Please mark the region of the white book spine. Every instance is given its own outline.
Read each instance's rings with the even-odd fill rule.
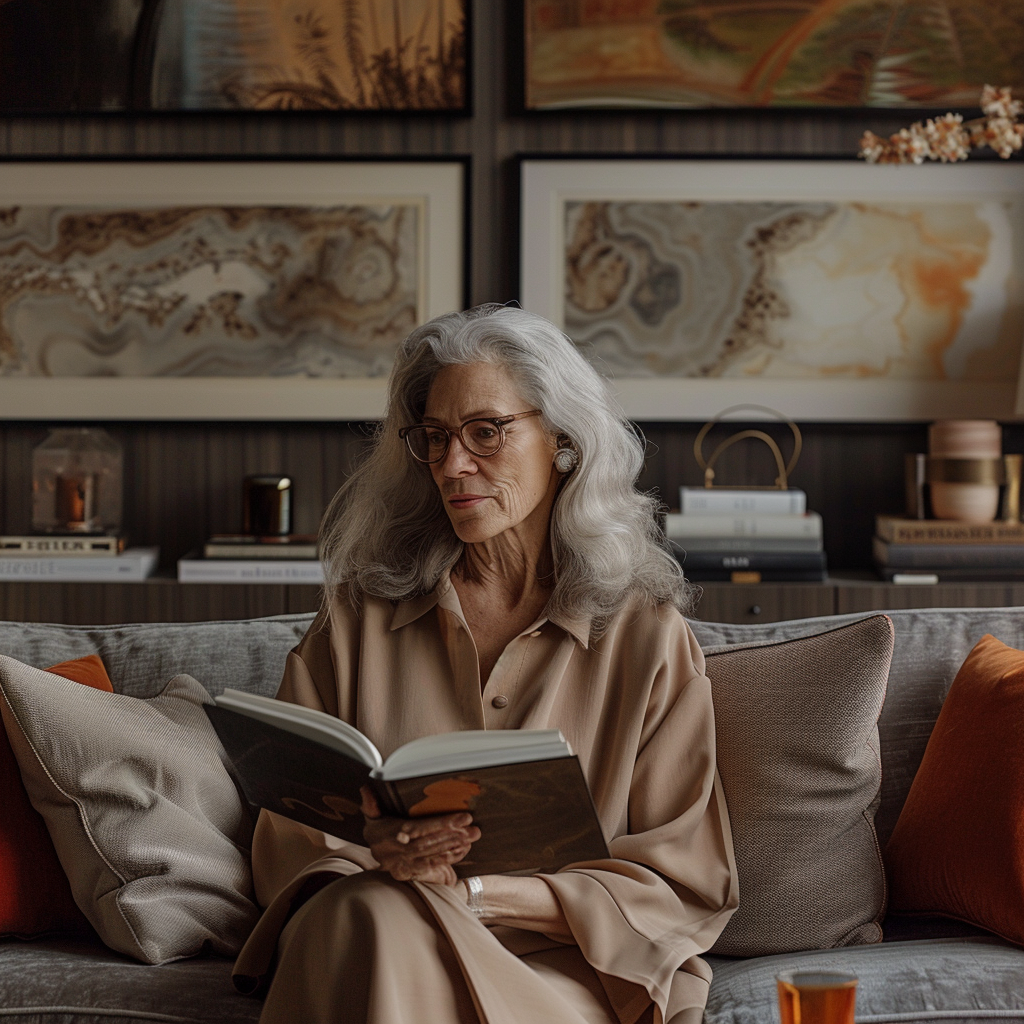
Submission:
[[[4,556],[0,561],[0,580],[11,581],[82,582],[135,582],[144,580],[151,575],[158,563],[160,549],[154,548],[130,549],[120,555],[104,558],[84,558],[80,556],[51,557],[41,556],[20,557]]]
[[[684,514],[712,514],[716,513],[762,515],[798,515],[806,512],[806,493],[799,489],[779,490],[753,490],[741,489],[680,487],[680,511]]]
[[[322,563],[314,560],[300,560],[288,561],[282,560],[264,561],[183,559],[178,562],[178,582],[209,583],[271,583],[322,584],[324,579]]]
[[[798,515],[740,515],[721,513],[716,515],[670,514],[666,516],[665,532],[669,539],[680,541],[696,538],[805,539],[820,540],[822,536],[822,518],[817,512]]]

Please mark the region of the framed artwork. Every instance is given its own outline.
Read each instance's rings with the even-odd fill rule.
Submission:
[[[0,113],[245,110],[250,111],[469,111],[469,85],[467,55],[469,0],[211,0],[5,0],[0,9]]]
[[[417,323],[464,304],[466,271],[465,160],[325,161],[81,161],[0,163],[0,407],[7,418],[62,420],[181,419],[376,419],[383,410],[386,378],[398,345]]]
[[[803,420],[927,420],[944,417],[1013,418],[1024,326],[1024,163],[1014,162],[878,166],[835,160],[526,159],[521,164],[521,302],[559,325],[614,384],[628,416],[648,420],[705,420],[736,403],[761,403]]]
[[[700,2],[689,0],[525,0],[525,92],[527,109],[598,107],[735,107],[923,108],[976,107],[983,86],[988,83],[1024,90],[1024,0],[837,0]]]

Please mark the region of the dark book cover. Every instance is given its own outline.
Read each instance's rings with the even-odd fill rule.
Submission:
[[[489,767],[387,782],[370,778],[370,768],[336,750],[245,715],[209,704],[205,709],[224,746],[248,802],[363,846],[359,787],[368,783],[374,789],[383,812],[402,817],[417,817],[468,810],[482,833],[467,857],[453,868],[460,877],[493,873],[554,871],[572,862],[607,858],[608,851],[579,760],[575,756]]]
[[[894,569],[905,568],[928,569],[935,571],[942,569],[997,570],[1024,570],[1024,544],[920,543],[890,543],[875,537],[874,544],[875,561]]]
[[[949,568],[945,567],[937,567],[932,569],[916,567],[907,568],[886,566],[875,566],[879,575],[883,580],[890,582],[895,578],[913,576],[936,577],[939,583],[972,582],[993,582],[1024,583],[1024,569]]]
[[[468,809],[482,834],[465,859],[453,867],[460,877],[493,873],[556,871],[568,863],[607,858],[609,854],[578,757],[574,756],[503,765],[383,783],[374,780],[374,787],[386,791],[385,799],[398,815],[413,817]]]
[[[763,583],[786,582],[824,582],[827,578],[827,572],[824,568],[808,570],[775,570],[769,569],[757,570],[691,569],[684,567],[686,578],[692,582],[698,583],[703,582]],[[757,579],[746,578],[751,576]]]
[[[351,842],[364,845],[360,787],[370,780],[370,768],[356,760],[314,741],[240,713],[213,705],[205,705],[204,709],[225,748],[236,778],[247,800],[254,806],[261,807]]]
[[[720,550],[716,551],[691,551],[677,555],[687,575],[692,570],[704,570],[729,572],[745,571],[825,572],[826,567],[826,555],[824,551],[784,552],[759,551],[741,552]]]

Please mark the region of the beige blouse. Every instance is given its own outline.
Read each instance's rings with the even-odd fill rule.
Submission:
[[[704,1006],[711,971],[697,955],[712,946],[739,902],[727,808],[716,769],[713,712],[702,652],[683,617],[671,607],[635,606],[618,613],[598,641],[590,643],[590,622],[542,616],[506,647],[485,685],[481,686],[477,654],[454,588],[446,579],[430,595],[397,604],[368,597],[358,612],[342,596],[333,601],[326,621],[314,626],[289,656],[279,697],[342,717],[370,737],[385,757],[402,744],[420,736],[464,729],[559,728],[581,759],[613,859],[575,865],[542,878],[552,887],[585,960],[595,969],[621,1021],[632,1021],[653,1001],[667,1020],[675,1008]],[[257,897],[268,909],[236,963],[236,982],[256,981],[270,970],[278,935],[305,880],[323,871],[346,874],[376,867],[368,851],[264,811],[254,840],[253,863]],[[415,883],[471,974],[476,950],[459,947],[462,922],[452,919],[452,896],[443,887]],[[561,945],[556,939],[519,929],[495,927],[492,931],[508,951],[520,955]]]

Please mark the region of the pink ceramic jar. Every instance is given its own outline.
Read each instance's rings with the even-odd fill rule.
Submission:
[[[941,420],[929,426],[929,452],[930,456],[961,459],[975,458],[984,459],[1001,457],[1001,426],[994,420]],[[992,522],[997,515],[999,503],[999,486],[991,484],[935,482],[930,485],[932,511],[935,518],[977,523]]]

